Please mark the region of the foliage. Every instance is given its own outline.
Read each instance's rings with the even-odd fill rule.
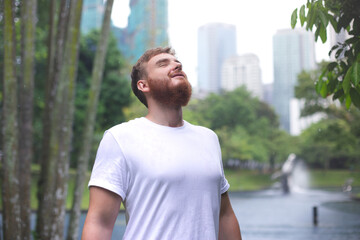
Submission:
[[[107,54],[105,59],[104,74],[101,89],[96,118],[94,143],[92,149],[91,159],[95,159],[95,152],[99,142],[96,135],[102,135],[104,131],[112,126],[124,121],[125,119],[123,108],[130,104],[130,98],[131,90],[129,81],[123,71],[127,67],[125,61],[117,47],[116,39],[111,35],[109,39]],[[82,141],[81,139],[85,118],[85,110],[88,94],[93,61],[96,49],[96,45],[99,37],[99,31],[95,30],[82,37],[80,42],[79,63],[77,82],[77,87],[76,91],[74,129],[73,153],[71,166],[75,165],[79,150]]]
[[[317,95],[313,86],[316,80],[321,73],[321,67],[327,63],[321,63],[317,69],[312,71],[303,71],[298,76],[298,83],[295,89],[295,96],[304,102],[304,107],[301,111],[301,116],[309,116],[318,113],[322,113],[324,120],[311,126],[302,133],[300,137],[301,141],[301,149],[299,153],[304,159],[308,163],[313,167],[329,168],[347,168],[353,166],[359,165],[360,155],[360,126],[358,119],[360,119],[360,110],[352,106],[347,110],[344,104],[337,104],[329,98],[324,99]]]
[[[332,101],[328,98],[321,98],[316,92],[314,86],[321,73],[323,67],[326,67],[327,62],[321,62],[315,70],[304,71],[300,72],[297,78],[297,84],[294,91],[296,98],[305,100],[304,105],[301,110],[301,117],[311,116],[313,114],[320,112],[326,112],[326,108]]]
[[[204,99],[200,100],[195,99],[191,101],[188,107],[184,109],[184,118],[192,123],[208,127],[216,132],[219,138],[221,146],[223,158],[225,162],[230,159],[238,159],[242,161],[250,161],[254,160],[262,163],[266,165],[274,165],[275,162],[282,162],[287,157],[289,153],[296,151],[296,147],[293,143],[293,138],[287,134],[278,129],[278,119],[272,108],[265,103],[252,96],[242,87],[230,92],[226,92],[220,95],[216,94],[211,94]]]
[[[128,121],[136,118],[143,117],[147,114],[147,109],[137,98],[134,94],[131,94],[130,97],[130,102],[129,106],[125,107],[123,110],[126,121]]]
[[[333,100],[338,99],[342,102],[345,101],[346,107],[349,109],[352,103],[360,110],[360,5],[358,0],[307,0],[307,4],[301,6],[298,13],[298,8],[294,10],[291,17],[291,25],[293,29],[296,26],[298,15],[300,20],[301,26],[305,26],[307,30],[312,30],[315,26],[315,40],[319,37],[323,43],[327,41],[327,28],[330,23],[337,34],[343,30],[348,33],[350,37],[343,43],[338,43],[334,45],[329,53],[335,52],[336,61],[328,63],[324,68],[316,83],[316,91],[324,98],[333,94]]]
[[[343,119],[325,119],[312,125],[301,134],[301,151],[299,155],[312,167],[319,168],[333,168],[337,169],[342,168],[353,168],[357,162],[360,155],[359,147],[360,145],[360,140],[352,134],[350,126]]]

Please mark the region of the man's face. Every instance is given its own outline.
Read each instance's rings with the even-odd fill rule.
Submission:
[[[175,56],[166,53],[162,53],[151,58],[146,66],[148,81],[151,96],[157,101],[163,104],[174,106],[186,106],[191,96],[191,86],[187,79],[186,74],[182,70],[182,64],[177,60]]]

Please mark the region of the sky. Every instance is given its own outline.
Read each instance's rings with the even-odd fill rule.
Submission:
[[[197,86],[197,32],[199,27],[207,23],[218,22],[232,24],[236,26],[237,34],[237,54],[254,53],[259,57],[263,83],[269,83],[273,82],[273,65],[272,38],[276,31],[280,29],[291,28],[290,23],[290,18],[292,13],[295,8],[300,8],[302,4],[306,3],[306,0],[197,0],[168,0],[168,15],[169,27],[168,31],[170,44],[176,51],[178,59],[182,62],[184,70],[193,86]],[[127,18],[130,13],[129,4],[129,0],[115,0],[113,8],[112,17],[113,23],[117,26],[126,28]],[[316,60],[328,59],[329,43],[322,44],[320,40],[316,45]]]

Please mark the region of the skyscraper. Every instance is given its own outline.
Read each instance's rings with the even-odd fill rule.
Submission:
[[[294,88],[297,83],[297,75],[303,70],[315,69],[315,62],[314,39],[313,34],[303,29],[286,29],[284,30],[279,30],[273,37],[273,48],[274,70],[274,79],[273,98],[275,111],[280,115],[280,126],[287,131],[290,132],[291,125],[290,118],[291,113],[290,104],[291,99],[294,98]]]
[[[222,69],[221,86],[223,90],[231,91],[240,86],[245,86],[249,92],[251,92],[253,96],[256,96],[260,99],[262,99],[262,89],[261,72],[259,62],[259,58],[254,54],[246,54],[244,55],[231,57],[226,59],[223,64]]]
[[[234,25],[219,23],[210,23],[203,26],[198,29],[198,87],[200,92],[205,93],[213,92],[216,93],[220,92],[221,88],[221,68],[226,58],[236,55],[236,29]]]
[[[83,5],[83,9],[81,23],[81,32],[82,34],[86,34],[90,32],[91,30],[96,29],[100,29],[102,25],[103,18],[105,9],[104,5],[103,0],[84,0]]]
[[[168,46],[168,4],[167,0],[130,0],[130,14],[128,18],[128,26],[124,29],[118,29],[119,33],[114,35],[118,36],[119,46],[122,52],[131,62],[135,62],[147,49],[160,46]]]

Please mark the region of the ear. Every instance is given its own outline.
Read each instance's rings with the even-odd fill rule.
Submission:
[[[150,90],[147,80],[139,80],[137,83],[137,88],[141,91],[145,93],[150,91]]]

